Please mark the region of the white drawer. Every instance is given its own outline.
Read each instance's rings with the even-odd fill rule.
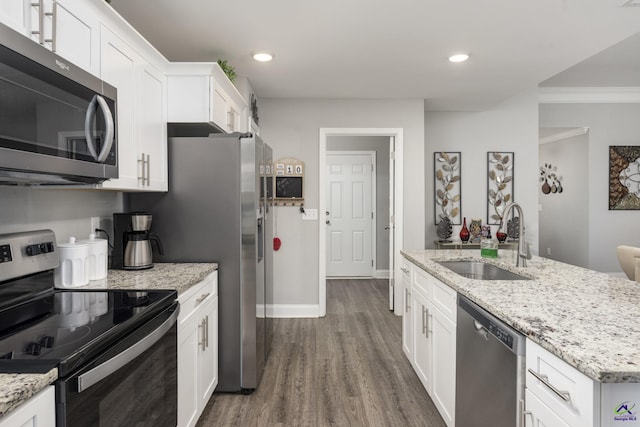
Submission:
[[[433,277],[431,280],[433,284],[432,293],[432,304],[436,307],[455,325],[457,320],[456,318],[457,310],[457,292],[437,279]]]
[[[204,278],[201,282],[193,286],[188,290],[179,296],[178,300],[180,304],[179,322],[183,323],[194,311],[205,303],[217,296],[217,269]]]
[[[433,277],[431,276],[420,268],[414,266],[412,269],[412,286],[420,290],[428,300],[432,298]]]
[[[600,399],[600,389],[594,381],[531,340],[527,340],[526,355],[526,366],[527,370],[526,383],[526,388],[570,426],[583,427],[594,427],[595,408]],[[541,379],[536,378],[537,374]]]

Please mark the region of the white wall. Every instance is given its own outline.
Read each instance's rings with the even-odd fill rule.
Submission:
[[[608,211],[608,189],[609,183],[608,172],[609,162],[608,146],[613,145],[640,145],[640,104],[545,104],[540,106],[540,127],[589,127],[589,160],[588,164],[589,212],[589,227],[586,231],[589,241],[589,269],[605,272],[621,272],[615,253],[616,246],[623,245],[640,246],[640,235],[637,231],[640,211]],[[560,234],[564,230],[557,230]]]
[[[389,269],[389,233],[385,228],[389,223],[389,150],[390,138],[385,136],[328,136],[326,147],[327,151],[375,151],[376,155],[376,216],[375,220],[376,234],[376,270],[381,271]]]
[[[85,238],[89,235],[92,216],[97,216],[103,219],[102,227],[111,227],[112,212],[122,212],[122,194],[117,192],[110,192],[93,190],[47,189],[41,189],[26,187],[20,187],[0,186],[0,234],[48,228],[54,231],[58,242],[66,241],[71,236]]]
[[[514,201],[522,206],[525,218],[526,238],[532,245],[532,252],[537,254],[538,242],[538,190],[537,186],[538,172],[538,88],[532,88],[509,99],[489,110],[481,112],[425,112],[426,225],[425,234],[428,247],[434,247],[433,241],[437,239],[434,221],[434,180],[433,153],[437,151],[458,151],[462,153],[461,200],[462,216],[468,218],[481,218],[485,224],[487,216],[487,151],[511,151],[515,152],[514,175]],[[454,237],[458,236],[460,225],[453,229]],[[492,226],[492,233],[494,237],[498,226]]]
[[[273,148],[274,158],[293,157],[305,161],[305,208],[319,208],[319,128],[404,128],[404,180],[405,184],[404,207],[404,249],[424,249],[425,204],[424,199],[424,105],[422,100],[332,100],[260,99],[261,137]],[[282,240],[282,248],[274,255],[274,274],[275,304],[318,305],[319,256],[318,251],[318,221],[303,221],[297,207],[278,207],[276,211],[277,233]]]
[[[588,212],[589,194],[588,181],[590,176],[587,169],[589,149],[589,138],[587,134],[540,145],[540,165],[548,163],[557,168],[556,175],[562,177],[563,193],[554,193],[544,194],[541,190],[542,182],[538,181],[538,191],[541,210],[539,214],[539,238],[540,252],[543,256],[562,262],[587,268],[589,264],[589,242],[588,238],[589,216]]]

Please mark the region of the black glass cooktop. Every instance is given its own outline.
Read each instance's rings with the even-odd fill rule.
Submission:
[[[76,291],[43,289],[36,298],[0,308],[0,372],[45,372],[57,366],[61,377],[65,376],[86,360],[99,355],[115,343],[173,304],[177,298],[176,291],[157,290],[143,291],[115,290],[90,290]],[[4,299],[11,293],[0,284],[0,298]],[[42,282],[42,277],[37,277],[36,284]],[[24,281],[20,286],[26,286]]]

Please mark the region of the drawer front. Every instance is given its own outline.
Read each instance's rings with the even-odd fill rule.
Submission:
[[[210,274],[198,284],[192,287],[178,298],[180,305],[179,323],[182,323],[188,319],[198,308],[210,300],[217,296],[217,271],[215,271]]]
[[[419,289],[423,293],[426,298],[430,300],[432,296],[433,278],[427,273],[420,268],[414,266],[412,269],[412,283],[413,287]]]
[[[435,307],[437,307],[455,326],[457,318],[456,314],[457,306],[457,292],[437,279],[432,277],[433,288],[432,301]]]
[[[526,366],[527,370],[526,387],[532,393],[564,421],[571,426],[588,427],[593,427],[596,414],[594,402],[599,402],[599,388],[595,382],[568,364],[530,340],[527,340],[526,357]]]

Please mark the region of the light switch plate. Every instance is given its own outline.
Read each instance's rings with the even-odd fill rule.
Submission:
[[[302,219],[305,220],[318,220],[318,210],[316,209],[311,209],[305,208],[303,213],[302,214]]]

